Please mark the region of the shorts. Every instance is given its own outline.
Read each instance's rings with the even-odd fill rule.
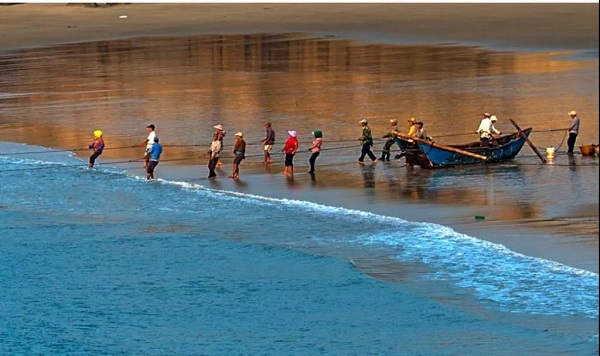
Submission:
[[[160,162],[156,161],[152,160],[153,161],[150,161],[147,169],[147,173],[150,174],[154,173],[155,168],[158,164]]]
[[[234,164],[239,165],[241,162],[245,157],[244,155],[240,155],[236,154],[233,161]]]
[[[264,147],[264,151],[266,152],[270,152],[273,146],[272,144],[265,144]]]

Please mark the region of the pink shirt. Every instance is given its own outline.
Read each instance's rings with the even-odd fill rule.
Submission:
[[[312,153],[320,152],[322,143],[322,138],[318,137],[320,138],[315,138],[313,141],[311,149],[310,149]]]

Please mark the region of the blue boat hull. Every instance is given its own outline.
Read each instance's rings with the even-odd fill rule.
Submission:
[[[519,153],[526,141],[520,132],[503,136],[497,139],[496,145],[489,147],[482,147],[479,142],[473,142],[461,145],[451,145],[446,147],[454,148],[462,151],[487,157],[485,160],[473,157],[466,154],[449,150],[438,146],[433,142],[428,142],[421,140],[415,143],[418,148],[412,156],[407,158],[408,163],[415,164],[425,168],[434,168],[481,164],[485,164],[504,161],[513,159]],[[529,128],[522,131],[527,137],[531,133],[532,129]]]

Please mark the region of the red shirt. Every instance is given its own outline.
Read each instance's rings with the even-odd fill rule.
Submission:
[[[286,154],[294,154],[296,151],[298,146],[298,142],[297,138],[293,137],[289,137],[285,143],[284,150]]]

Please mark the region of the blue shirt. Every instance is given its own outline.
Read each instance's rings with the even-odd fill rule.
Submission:
[[[163,150],[161,145],[157,142],[155,142],[152,146],[148,152],[149,152],[150,157],[150,161],[159,161],[162,150]]]

